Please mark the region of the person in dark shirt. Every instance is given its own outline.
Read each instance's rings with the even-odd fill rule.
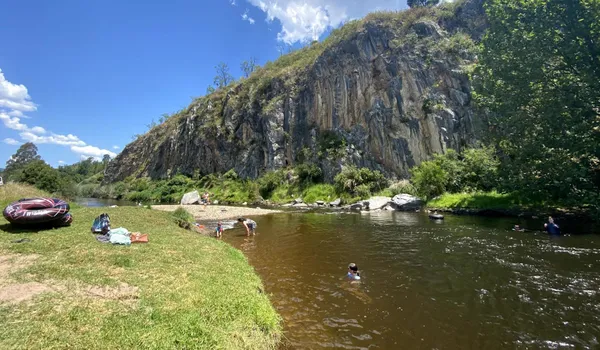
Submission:
[[[560,230],[559,226],[554,223],[554,219],[551,217],[548,218],[548,223],[545,223],[544,226],[545,229],[549,234],[554,235],[560,235]]]

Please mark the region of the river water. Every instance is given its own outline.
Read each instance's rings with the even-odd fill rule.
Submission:
[[[89,198],[80,198],[75,198],[75,202],[80,205],[88,207],[103,207],[116,205],[117,206],[134,206],[138,204],[130,201],[120,200],[109,199]]]
[[[237,228],[225,231],[224,240],[243,251],[262,278],[273,303],[284,319],[285,337],[284,349],[309,349],[328,348],[351,349],[450,349],[561,348],[565,347],[598,348],[600,333],[600,236],[592,234],[552,238],[540,232],[515,232],[509,230],[515,222],[509,219],[448,216],[443,222],[431,222],[424,213],[381,213],[376,214],[286,213],[255,218],[258,224],[257,235],[248,239],[243,230]],[[351,261],[360,266],[362,283],[351,283],[343,278]]]

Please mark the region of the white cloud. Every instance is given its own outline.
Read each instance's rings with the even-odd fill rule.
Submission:
[[[97,161],[99,162],[103,160],[99,157],[92,156],[90,155],[86,155],[82,154],[81,156],[80,154],[80,160],[86,160],[90,158],[91,158],[95,161]]]
[[[116,150],[120,149],[120,147],[116,145],[115,144],[112,148]]]
[[[10,138],[6,138],[2,141],[5,143],[9,145],[16,145],[20,144],[20,142],[14,139]]]
[[[32,112],[36,110],[37,106],[32,102],[27,89],[23,84],[14,84],[6,80],[0,68],[0,106],[12,110]]]
[[[84,146],[87,144],[81,140],[76,136],[71,134],[63,135],[53,134],[49,136],[39,136],[34,134],[30,132],[23,132],[19,134],[24,140],[38,144],[52,144],[66,146]]]
[[[109,150],[103,149],[101,149],[97,147],[89,145],[85,145],[87,146],[72,146],[71,149],[73,152],[88,156],[98,157],[100,158],[107,154],[112,158],[116,157],[116,153],[113,152]]]
[[[234,0],[230,0],[230,4],[233,6],[236,6],[236,1]]]
[[[282,30],[278,35],[278,39],[288,44],[317,40],[327,29],[336,27],[350,19],[361,18],[370,12],[378,10],[399,10],[406,7],[406,1],[394,0],[281,0],[246,0],[250,3],[265,12],[269,21],[276,19],[282,24]]]
[[[250,24],[254,24],[255,22],[255,20],[251,17],[249,17],[248,12],[250,11],[246,10],[244,14],[242,15],[242,19],[249,22]]]
[[[25,131],[38,134],[43,134],[47,131],[43,128],[38,126],[31,128],[25,124],[21,123],[19,117],[12,117],[8,114],[0,111],[0,118],[6,127],[14,130],[21,131]]]
[[[59,159],[58,164],[62,165],[66,163],[64,162],[66,161],[60,160]]]

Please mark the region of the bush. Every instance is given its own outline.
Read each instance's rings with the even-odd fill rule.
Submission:
[[[428,161],[420,163],[420,165],[411,169],[412,179],[411,179],[419,195],[426,199],[430,199],[443,194],[446,190],[446,186],[448,182],[448,173],[442,168],[438,162],[434,161]]]
[[[266,173],[260,178],[258,180],[258,186],[260,195],[265,199],[267,199],[271,197],[274,190],[279,186],[285,181],[285,177],[282,171],[272,171]]]
[[[302,198],[306,203],[314,203],[318,200],[322,200],[326,202],[329,202],[335,199],[336,195],[334,186],[327,184],[317,184],[309,187],[303,191]]]
[[[362,197],[368,197],[371,193],[378,192],[387,187],[388,182],[380,171],[373,171],[367,168],[363,168],[359,169],[355,167],[351,166],[343,169],[334,179],[334,185],[339,193],[347,192]]]
[[[295,170],[300,182],[304,184],[317,183],[321,181],[323,176],[322,171],[317,165],[304,163],[298,165]]]
[[[171,215],[171,217],[176,224],[185,229],[190,229],[194,226],[195,222],[193,215],[183,208],[180,207],[175,210]]]

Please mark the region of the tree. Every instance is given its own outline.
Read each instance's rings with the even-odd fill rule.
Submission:
[[[417,7],[435,6],[435,5],[439,4],[440,0],[407,0],[407,5],[412,8]]]
[[[250,58],[250,60],[242,62],[241,67],[242,72],[243,70],[244,77],[248,78],[256,69],[256,67],[257,67],[255,58]]]
[[[233,77],[229,72],[229,68],[227,64],[223,62],[221,62],[215,67],[217,74],[214,79],[214,85],[219,89],[226,87],[234,81]]]
[[[215,92],[217,90],[211,85],[210,84],[207,88],[206,93],[206,95],[209,95]]]
[[[30,142],[27,142],[19,147],[15,154],[7,161],[6,166],[4,173],[7,179],[14,179],[18,178],[20,171],[28,164],[33,161],[40,160],[41,158],[37,153],[38,150],[36,145]]]
[[[534,199],[548,199],[571,204],[598,203],[600,199],[600,65],[600,8],[598,1],[580,0],[490,0],[486,7],[490,27],[483,40],[478,65],[473,74],[476,102],[486,113],[492,142],[498,144],[502,155],[501,172],[509,189],[519,190]]]
[[[52,193],[63,193],[70,187],[68,181],[60,176],[60,173],[42,160],[38,159],[30,162],[26,165],[24,167],[21,172],[17,181],[30,184],[42,190]]]
[[[103,163],[104,167],[106,167],[110,161],[111,160],[110,155],[106,154],[105,154],[102,159],[102,165]]]

